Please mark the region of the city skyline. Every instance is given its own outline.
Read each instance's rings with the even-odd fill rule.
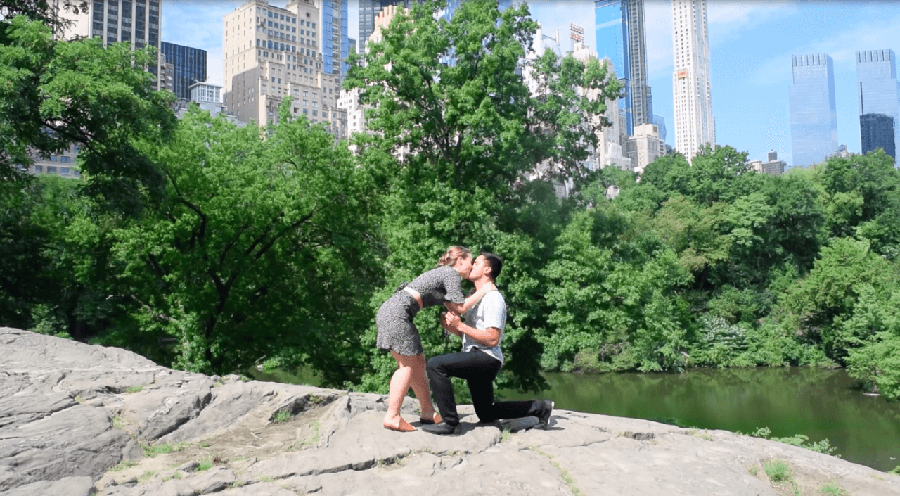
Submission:
[[[707,3],[713,98],[717,143],[748,152],[748,159],[765,159],[771,149],[789,161],[792,155],[790,128],[789,88],[791,83],[791,55],[803,53],[828,53],[834,61],[838,123],[838,142],[853,152],[860,152],[859,110],[855,55],[859,51],[890,49],[900,52],[900,31],[891,28],[900,24],[900,2],[736,2],[711,0]],[[162,41],[208,50],[210,82],[222,84],[222,18],[244,2],[237,0],[216,2],[184,0],[164,1],[162,25]],[[645,0],[645,19],[648,59],[648,86],[653,88],[653,113],[663,117],[669,130],[666,142],[674,147],[672,83],[673,64],[671,10],[670,1]],[[585,44],[596,50],[595,26],[584,23],[595,19],[594,0],[542,0],[528,2],[532,16],[541,23],[546,34],[558,28],[564,51],[571,49],[568,34],[570,23],[584,27]],[[358,30],[358,0],[349,0],[348,27],[351,39]]]

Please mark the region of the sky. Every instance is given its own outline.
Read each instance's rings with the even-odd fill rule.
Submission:
[[[776,151],[781,159],[792,165],[789,106],[789,90],[792,83],[791,56],[810,53],[827,53],[834,61],[838,140],[852,152],[860,152],[860,143],[855,56],[857,51],[891,49],[900,55],[900,1],[774,0],[708,0],[707,9],[710,48],[711,90],[717,145],[728,145],[748,154],[748,158],[766,160],[768,151]],[[223,17],[246,0],[164,0],[162,8],[162,41],[208,50],[208,80],[219,85],[223,80]],[[672,87],[673,68],[671,5],[669,0],[645,0],[645,20],[649,81],[653,97],[653,112],[665,118],[668,144],[674,145],[674,117]],[[545,35],[559,29],[562,48],[570,51],[569,26],[573,23],[584,28],[586,45],[599,52],[596,46],[594,0],[529,0],[528,5],[533,18],[540,22]],[[358,33],[358,0],[349,0],[349,28],[351,39]],[[288,2],[269,0],[272,4],[282,6]]]

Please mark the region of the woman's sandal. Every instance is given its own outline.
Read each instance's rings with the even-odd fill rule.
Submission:
[[[434,411],[435,412],[431,412],[431,418],[426,417],[424,413],[420,418],[420,424],[425,425],[433,425],[442,422],[442,417],[438,412]]]
[[[401,432],[409,432],[416,431],[416,428],[401,418],[397,426],[393,426],[383,422],[383,427],[389,430]]]

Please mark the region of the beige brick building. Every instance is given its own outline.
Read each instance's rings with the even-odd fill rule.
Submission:
[[[337,138],[346,137],[347,120],[345,111],[338,108],[337,103],[340,93],[340,73],[327,74],[322,71],[320,0],[291,0],[285,8],[274,7],[263,0],[251,0],[224,17],[224,105],[240,121],[248,122],[253,121],[263,125],[277,122],[277,109],[285,98],[292,97],[291,114],[295,116],[304,115],[313,123],[325,123],[326,129]]]

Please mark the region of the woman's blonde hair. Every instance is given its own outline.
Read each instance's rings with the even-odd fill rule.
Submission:
[[[450,246],[440,258],[437,267],[444,266],[453,266],[460,257],[471,257],[471,252],[468,248],[460,246]]]

